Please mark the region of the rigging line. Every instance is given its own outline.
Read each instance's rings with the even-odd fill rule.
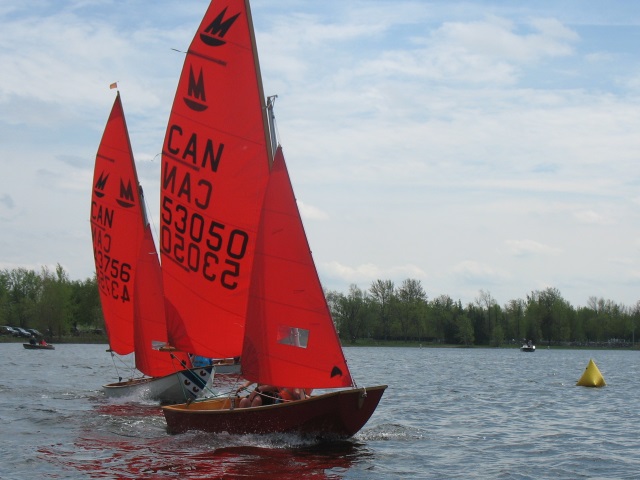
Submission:
[[[193,382],[194,386],[198,387],[202,393],[199,394],[194,391],[196,397],[203,397],[204,393],[210,393],[215,395],[217,393],[212,388],[213,379],[215,374],[215,370],[213,367],[210,377],[211,381],[205,381],[202,379],[198,379],[203,381],[203,385],[196,385],[197,382]],[[190,367],[183,361],[179,359],[172,353],[170,353],[171,359],[175,370],[175,361],[181,366],[180,371],[176,370],[176,375],[185,375],[179,372],[183,370],[189,370],[195,375],[194,370],[200,367]],[[195,400],[188,391],[182,381],[180,383],[182,393],[186,400],[186,403],[189,404]],[[210,382],[212,386],[209,386]]]
[[[266,107],[269,114],[268,117],[268,124],[270,132],[272,143],[275,143],[275,145],[270,145],[274,153],[277,148],[281,143],[280,138],[276,117],[274,111],[275,100],[278,98],[278,95],[273,95],[268,97],[267,98],[267,103]]]
[[[122,381],[122,377],[120,376],[118,368],[115,362],[115,356],[114,352],[111,352],[111,356],[113,365],[117,375],[119,379],[118,382],[120,382]]]
[[[120,381],[122,381],[122,377],[120,375],[118,366],[116,364],[116,358],[121,365],[121,369],[122,368],[129,370],[129,376],[134,379],[134,374],[136,370],[135,365],[126,362],[122,356],[114,354],[116,353],[111,350],[111,355],[113,364],[117,374],[120,377]],[[130,360],[133,361],[133,358]]]
[[[159,239],[159,235],[157,227],[155,223],[153,215],[150,214],[151,210],[150,209],[150,205],[147,200],[146,196],[143,196],[144,200],[145,207],[147,214],[146,213],[147,220],[149,224],[151,227],[153,233],[154,239]]]
[[[182,381],[179,381],[179,384],[181,388],[183,396],[184,397],[187,404],[190,404],[193,399],[192,398]],[[172,352],[170,355],[174,369],[175,371],[175,361],[178,361],[179,365],[183,363],[177,359]],[[176,375],[178,379],[179,380],[180,380],[180,371],[176,370],[175,376]],[[179,369],[182,370],[184,369]]]
[[[277,143],[276,147],[277,149],[277,146],[281,145],[281,141],[278,127],[276,119],[274,117],[273,123],[274,133],[275,131],[276,143]]]
[[[219,391],[213,389],[213,384],[215,377],[215,366],[211,373],[210,380],[202,387],[203,394],[198,398],[203,399],[205,398],[205,393],[209,394],[215,398],[226,396],[230,396],[229,394],[225,394]]]
[[[150,205],[147,200],[146,196],[143,196],[144,200],[147,220],[149,223],[151,225],[154,239],[159,239],[159,235],[157,226],[155,223],[153,215],[151,213]],[[162,155],[162,152],[158,152],[152,159],[151,162],[154,162],[157,157]]]

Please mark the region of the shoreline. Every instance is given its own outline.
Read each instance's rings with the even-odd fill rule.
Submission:
[[[366,347],[422,348],[471,349],[518,349],[523,345],[519,343],[506,343],[499,346],[483,345],[474,345],[446,344],[434,342],[418,341],[379,340],[365,339],[355,343],[341,342],[342,348],[355,347]],[[536,344],[537,350],[581,350],[640,350],[640,341],[632,345],[625,343],[617,345],[604,342],[590,342],[586,344],[574,345],[567,342],[559,342],[555,344],[550,345],[542,344]],[[48,343],[54,344],[102,344],[108,347],[108,341],[106,335],[76,336],[53,337],[45,337]],[[28,343],[30,339],[5,336],[0,336],[0,343]]]

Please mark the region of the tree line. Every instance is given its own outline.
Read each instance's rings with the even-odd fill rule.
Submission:
[[[601,344],[626,346],[635,343],[635,327],[640,324],[640,301],[631,307],[600,298],[591,297],[585,307],[573,307],[556,288],[533,291],[523,299],[514,299],[501,307],[489,292],[481,290],[477,298],[465,306],[445,294],[429,299],[419,280],[407,279],[397,288],[391,280],[375,280],[366,291],[352,284],[348,292],[326,291],[326,297],[340,337],[345,344],[356,344],[360,341],[393,341],[496,346],[530,339],[541,345],[586,345]],[[99,328],[104,330],[104,323],[95,276],[82,281],[71,279],[59,264],[54,271],[44,267],[39,272],[22,268],[0,270],[0,325],[5,325],[37,329],[50,337],[58,337]]]
[[[104,324],[97,286],[96,277],[81,281],[72,281],[64,269],[59,264],[53,272],[45,266],[39,272],[23,268],[0,270],[0,325],[37,329],[49,338],[65,336],[73,332],[78,333],[81,329],[104,328]]]
[[[635,343],[635,327],[640,324],[640,301],[631,307],[600,298],[590,297],[586,306],[575,308],[563,297],[557,288],[533,291],[523,299],[514,299],[501,307],[489,292],[481,290],[476,300],[465,305],[444,294],[430,300],[419,280],[407,279],[398,288],[391,280],[375,280],[366,291],[352,284],[347,294],[328,290],[326,296],[341,338],[352,345],[363,339],[428,342],[448,344],[498,346],[530,339],[541,345],[592,345],[629,346]]]

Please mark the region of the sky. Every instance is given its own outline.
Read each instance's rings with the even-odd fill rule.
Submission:
[[[277,128],[323,287],[346,293],[352,284],[366,291],[375,280],[392,280],[397,288],[407,279],[419,280],[430,300],[444,294],[466,305],[488,293],[500,306],[551,286],[574,306],[586,306],[592,296],[634,307],[640,296],[640,3],[623,0],[538,0],[534,2],[433,0],[254,0],[252,9],[265,95],[278,95],[275,107]],[[175,50],[186,50],[207,7],[208,1],[27,0],[0,3],[0,269],[54,269],[59,263],[74,281],[94,276],[89,214],[94,158],[115,94],[108,84],[118,81],[138,170],[154,224],[158,226],[160,165],[159,155],[184,56]]]

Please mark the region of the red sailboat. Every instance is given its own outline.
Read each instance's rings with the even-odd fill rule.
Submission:
[[[145,375],[103,386],[107,396],[126,396],[135,395],[163,402],[179,402],[189,400],[200,395],[211,374],[212,368],[185,369],[188,361],[186,354],[169,354],[152,348],[153,341],[167,341],[163,301],[162,283],[159,261],[149,225],[146,218],[143,196],[139,185],[121,100],[118,92],[96,156],[91,207],[91,225],[96,272],[105,324],[112,354],[125,355],[135,352],[136,368]]]
[[[241,354],[243,377],[256,383],[303,389],[337,389],[305,400],[287,401],[267,406],[237,408],[237,398],[219,398],[163,407],[169,433],[177,433],[192,429],[213,432],[246,433],[296,432],[324,437],[350,437],[362,428],[374,412],[387,386],[357,388],[353,382],[329,311],[307,241],[281,148],[278,147],[271,163],[270,125],[267,120],[248,0],[212,1],[189,49],[175,99],[163,150],[163,202],[172,206],[163,222],[163,234],[181,247],[179,252],[165,247],[175,244],[161,240],[166,296],[172,304],[174,328],[169,330],[171,339],[200,353],[230,356]],[[184,136],[190,124],[193,145],[212,139],[224,146],[216,173],[185,161],[175,142],[178,131]],[[205,209],[184,192],[181,199],[167,179],[175,168],[177,178],[189,178],[189,185],[198,185],[202,177],[211,184],[212,198]],[[181,254],[188,248],[216,259],[209,264],[189,262],[190,257]],[[198,109],[188,105],[189,94],[198,91],[206,101]],[[209,237],[185,233],[185,225],[198,224],[200,218],[204,226],[194,233],[209,232]],[[190,283],[207,280],[189,295]],[[169,290],[168,283],[180,286],[180,296]],[[209,118],[204,115],[210,106],[213,111]],[[197,315],[193,302],[199,301]]]

